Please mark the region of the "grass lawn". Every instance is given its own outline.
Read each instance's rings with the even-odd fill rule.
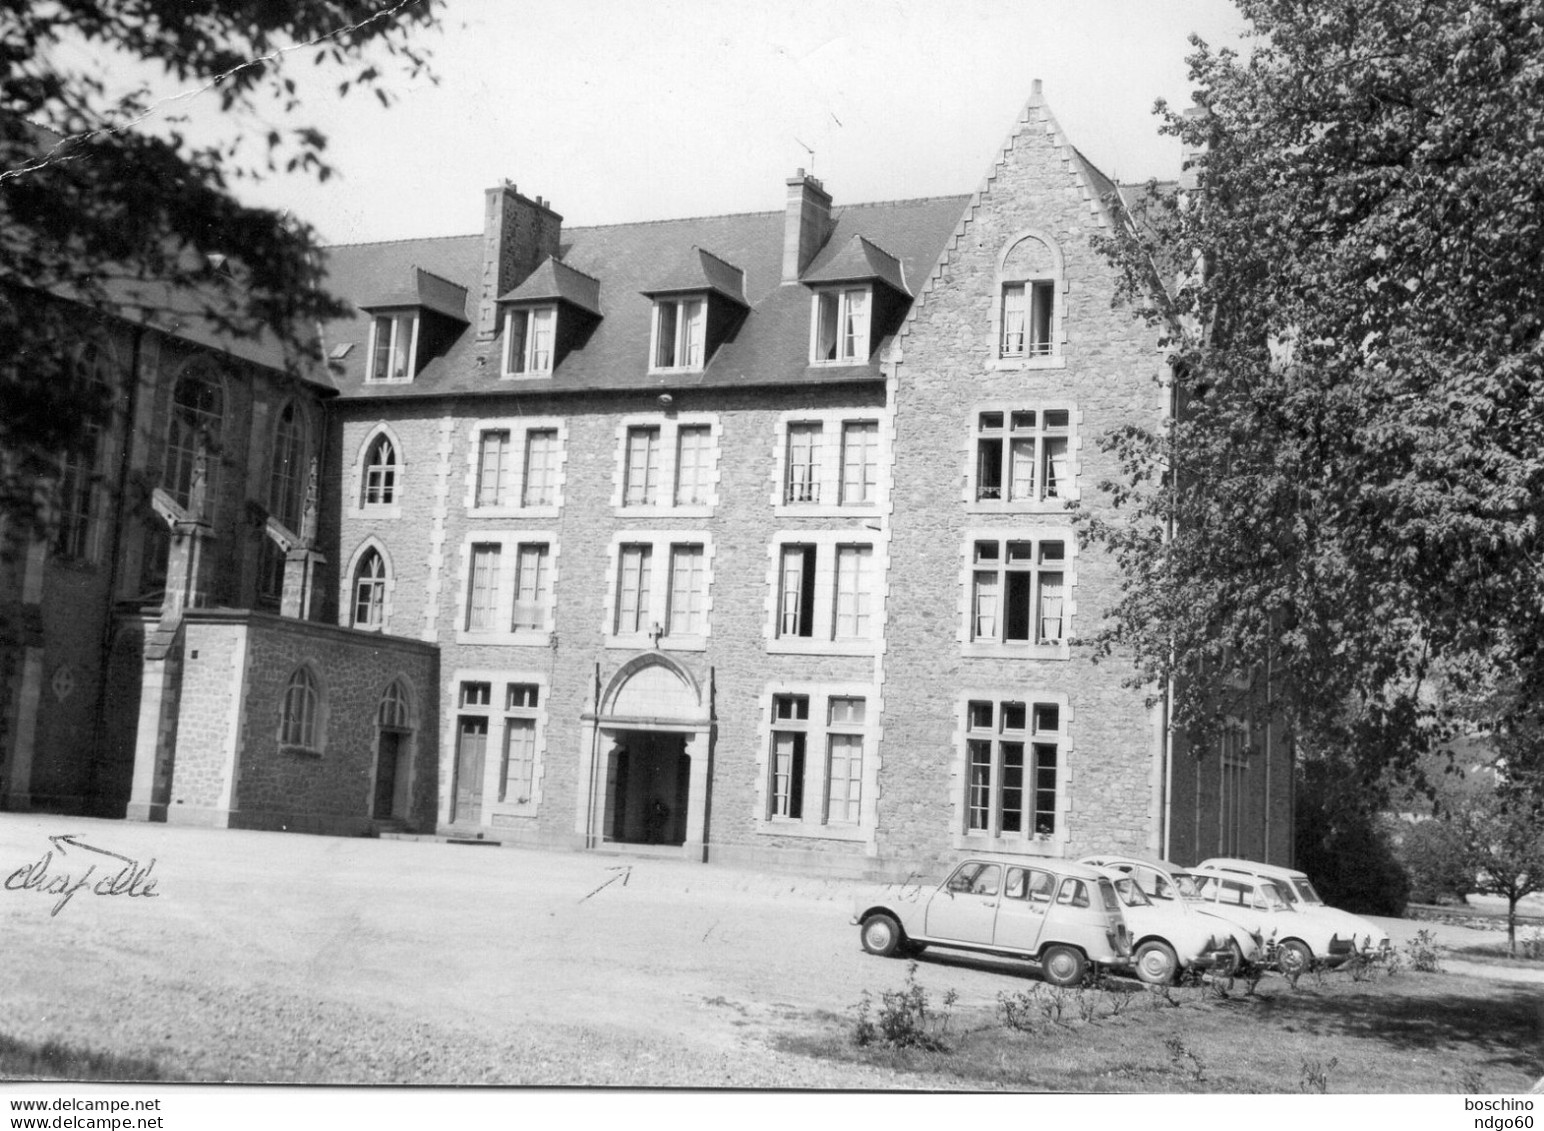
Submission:
[[[876,988],[865,1017],[875,1028],[869,1044],[855,1043],[860,1008],[825,1016],[823,1033],[782,1039],[782,1048],[812,1056],[889,1067],[914,1075],[917,1088],[979,1087],[1084,1092],[1282,1092],[1497,1093],[1526,1091],[1544,1071],[1544,999],[1537,987],[1490,983],[1483,979],[1403,970],[1358,981],[1343,971],[1303,977],[1295,988],[1278,975],[1268,975],[1252,992],[1239,980],[1224,994],[1211,985],[1152,990],[1125,979],[1108,979],[1098,988],[1062,991],[1034,982],[999,996],[996,1010],[959,1011],[923,994],[898,966],[893,989]],[[883,1036],[887,1021],[893,1035],[915,1037],[918,1043],[898,1044]]]

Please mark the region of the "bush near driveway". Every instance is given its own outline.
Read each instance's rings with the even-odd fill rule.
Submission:
[[[1291,988],[1285,979],[1272,975],[1250,993],[1240,981],[1158,988],[1120,980],[1058,992],[1037,982],[1001,993],[995,1008],[955,1009],[952,1041],[936,1050],[854,1042],[851,1020],[831,1021],[819,1033],[783,1038],[780,1048],[823,1059],[890,1068],[911,1077],[911,1086],[1118,1092],[1350,1092],[1431,1093],[1524,1091],[1544,1070],[1537,1051],[1537,999],[1528,989],[1450,975],[1413,973],[1404,965],[1391,974],[1381,965],[1372,976],[1320,971]]]

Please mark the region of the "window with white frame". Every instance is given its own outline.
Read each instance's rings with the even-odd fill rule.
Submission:
[[[996,338],[995,365],[1000,368],[1059,367],[1064,364],[1062,357],[1064,306],[1064,265],[1059,247],[1044,233],[1024,230],[1005,243],[998,260],[996,305],[991,314]]]
[[[656,370],[699,369],[703,367],[706,335],[706,299],[700,297],[660,298],[655,300],[651,368]]]
[[[804,796],[809,727],[809,695],[775,694],[772,698],[771,753],[769,758],[770,778],[768,794],[770,819],[804,820]]]
[[[707,517],[715,507],[718,477],[718,419],[712,414],[642,414],[622,418],[617,427],[617,460],[611,504],[618,515],[649,514]]]
[[[964,799],[964,827],[967,834],[983,836],[1010,843],[1050,839],[1059,831],[1058,791],[1062,772],[1061,750],[1066,740],[1061,702],[984,698],[969,700],[965,705],[966,795]]]
[[[1243,856],[1244,839],[1248,761],[1248,730],[1246,724],[1230,719],[1224,724],[1220,740],[1220,792],[1218,854],[1233,857]]]
[[[869,354],[871,295],[868,286],[818,291],[813,297],[813,311],[811,341],[811,360],[816,363],[859,364],[867,362]]]
[[[279,739],[280,745],[318,752],[322,747],[322,696],[320,684],[308,664],[302,665],[292,673],[286,684],[282,702]]]
[[[540,699],[540,687],[534,683],[512,682],[505,685],[504,736],[498,801],[524,806],[530,802],[533,791]]]
[[[1060,534],[1056,537],[999,539],[978,537],[969,543],[971,559],[970,624],[969,640],[973,643],[1012,645],[1060,645],[1067,640],[1066,594],[1067,540]]]
[[[821,472],[822,468],[821,451],[823,424],[818,421],[798,421],[788,424],[787,433],[783,500],[785,504],[820,503]]]
[[[364,508],[391,506],[398,501],[399,485],[399,462],[395,444],[389,435],[381,432],[371,440],[365,451],[361,473],[361,485],[360,506]]]
[[[768,699],[763,819],[768,831],[810,835],[853,836],[865,823],[867,756],[872,744],[870,697],[862,688],[794,688],[773,691]]]
[[[874,509],[881,503],[883,458],[880,417],[847,410],[788,415],[780,424],[777,456],[780,480],[775,506],[784,512],[838,514],[854,508]]]
[[[384,556],[372,546],[360,559],[353,576],[351,625],[356,628],[377,631],[383,630],[385,625],[385,607],[388,576]]]
[[[1056,286],[1050,279],[1025,282],[1005,283],[1002,288],[1000,357],[1007,359],[1050,356],[1053,351],[1054,310]]]
[[[458,641],[464,643],[519,644],[548,644],[552,624],[556,570],[555,538],[547,531],[488,531],[469,534],[463,547],[464,595]]]
[[[874,420],[842,422],[841,483],[840,504],[845,505],[871,505],[877,502],[877,494],[879,459],[878,446],[878,422]]]
[[[709,630],[709,599],[711,546],[704,536],[683,532],[668,533],[632,531],[617,537],[613,559],[613,595],[608,631],[615,642],[629,646],[653,643],[660,647],[702,647]]]
[[[825,818],[828,824],[858,825],[861,816],[866,700],[860,697],[832,697],[828,701],[825,772]]]
[[[369,380],[378,382],[410,380],[414,374],[414,359],[418,318],[416,311],[379,315],[374,318],[372,330],[372,353]]]
[[[466,503],[469,508],[485,511],[524,511],[559,507],[563,453],[561,425],[556,420],[481,420],[472,426],[470,464]]]
[[[557,313],[555,306],[541,306],[532,308],[517,308],[508,310],[505,315],[505,344],[502,374],[506,377],[530,377],[551,375],[554,363],[554,348]]]
[[[994,408],[976,413],[973,440],[974,466],[972,499],[979,505],[1027,505],[1063,502],[1073,496],[1071,465],[1071,410],[1066,408],[1033,409],[1029,408],[1002,409]]]
[[[699,506],[710,505],[712,498],[714,465],[711,427],[703,423],[678,427],[676,441],[676,463],[674,501],[676,506]]]
[[[786,650],[801,650],[806,647],[868,651],[878,638],[880,627],[880,589],[882,573],[873,543],[853,541],[845,532],[812,532],[801,536],[789,536],[777,543],[774,646]]]
[[[636,426],[626,429],[623,500],[623,506],[654,506],[658,504],[661,454],[661,429],[657,426]]]

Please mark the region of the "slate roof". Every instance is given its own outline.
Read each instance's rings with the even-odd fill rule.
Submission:
[[[599,280],[583,273],[549,255],[525,281],[499,298],[499,302],[543,302],[564,301],[598,316],[602,315]]]
[[[904,270],[899,260],[863,235],[856,235],[826,263],[816,270],[806,273],[801,281],[808,285],[844,283],[866,280],[881,280],[901,294],[910,296],[911,292],[905,283]]]
[[[516,396],[561,392],[656,390],[676,388],[811,385],[880,379],[877,347],[869,364],[849,366],[809,365],[810,292],[806,286],[781,284],[785,214],[779,211],[564,229],[559,252],[563,265],[598,281],[602,318],[584,343],[560,361],[551,378],[511,381],[498,378],[500,340],[478,343],[475,327],[466,326],[444,354],[429,361],[410,384],[366,384],[370,317],[363,313],[323,328],[327,349],[349,341],[357,347],[332,367],[332,378],[344,397],[392,399],[469,394]],[[652,301],[645,292],[660,293],[673,279],[675,266],[692,261],[694,251],[711,250],[711,258],[696,255],[698,271],[718,271],[714,259],[743,273],[743,302],[750,308],[731,338],[720,346],[700,373],[649,374],[648,363]],[[824,278],[860,235],[895,261],[902,280],[926,279],[955,231],[971,198],[964,195],[846,206],[834,210],[832,233],[805,272],[805,278]],[[327,249],[328,287],[347,299],[381,291],[416,266],[469,287],[474,304],[482,273],[482,235],[337,246]],[[504,297],[526,297],[525,280]]]
[[[370,310],[409,306],[426,308],[465,322],[469,321],[466,312],[468,287],[450,281],[420,267],[413,266],[400,281],[401,285],[356,300],[359,309]]]
[[[652,296],[710,291],[720,294],[742,306],[746,305],[743,270],[702,248],[693,246],[684,259],[664,275],[660,281],[644,288],[642,293]]]

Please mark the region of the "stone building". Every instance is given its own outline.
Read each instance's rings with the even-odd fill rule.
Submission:
[[[550,203],[505,184],[486,192],[484,231],[472,236],[331,248],[330,284],[359,314],[323,328],[327,372],[314,374],[315,538],[290,539],[285,617],[255,612],[256,573],[234,601],[191,600],[158,676],[149,645],[124,649],[142,673],[130,815],[344,832],[388,825],[508,843],[626,850],[842,874],[900,874],[968,849],[1069,857],[1097,851],[1290,858],[1291,756],[1263,721],[1240,718],[1220,750],[1176,751],[1159,694],[1125,686],[1129,669],[1082,644],[1120,589],[1113,561],[1081,543],[1069,508],[1106,508],[1101,434],[1169,411],[1164,357],[1151,330],[1115,301],[1115,275],[1089,242],[1112,222],[1112,185],[1063,136],[1037,88],[973,195],[846,205],[804,171],[787,181],[782,211],[570,228]],[[290,733],[305,703],[326,728]],[[138,630],[154,644],[164,610]]]

